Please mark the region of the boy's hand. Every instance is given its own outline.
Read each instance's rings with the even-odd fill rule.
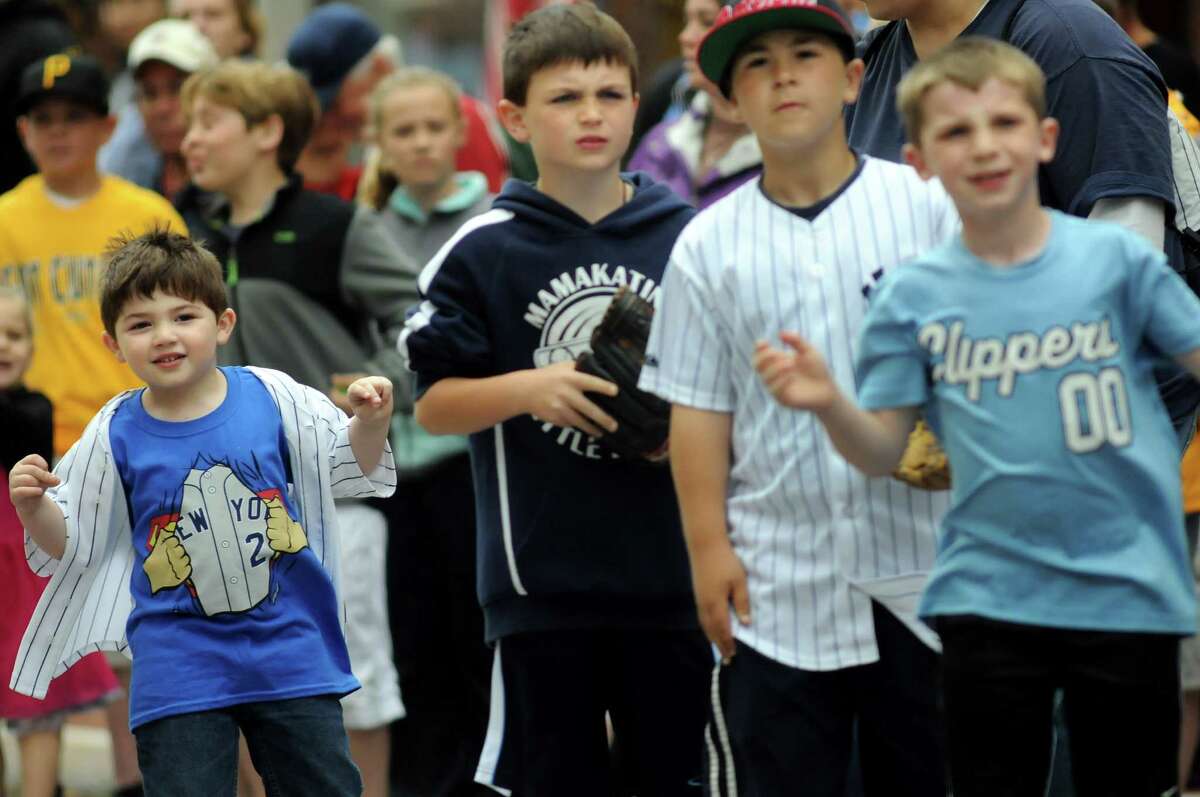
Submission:
[[[765,385],[777,402],[788,407],[819,412],[830,407],[835,401],[838,391],[820,354],[797,334],[792,332],[782,332],[779,337],[792,351],[787,351],[770,347],[766,342],[761,340],[756,343],[753,359],[754,366]]]
[[[707,637],[718,649],[725,664],[736,653],[731,624],[731,603],[741,625],[749,625],[751,620],[746,572],[740,560],[726,540],[691,553],[692,578],[700,623]]]
[[[393,407],[393,386],[387,378],[380,376],[367,376],[354,380],[347,389],[346,394],[353,415],[360,421],[366,423],[377,423],[385,420],[390,421]]]
[[[349,416],[353,415],[354,413],[347,394],[350,385],[355,381],[368,375],[364,373],[337,373],[331,375],[331,387],[328,396],[335,405]]]
[[[60,484],[60,479],[51,472],[49,465],[42,456],[31,454],[21,459],[11,470],[9,478],[10,498],[18,512],[32,512],[36,509],[47,489]]]
[[[574,361],[566,361],[533,370],[533,382],[528,403],[528,411],[537,420],[563,427],[574,427],[593,437],[601,437],[605,431],[612,432],[617,429],[617,422],[583,394],[588,391],[616,397],[619,388],[613,383],[595,376],[577,371]]]

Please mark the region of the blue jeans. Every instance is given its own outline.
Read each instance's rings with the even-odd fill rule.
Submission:
[[[139,726],[134,732],[145,793],[148,797],[235,797],[237,781],[238,729],[244,734],[253,762],[270,797],[312,796],[317,797],[358,797],[363,789],[360,775],[350,756],[339,700],[331,695],[252,703],[168,717]]]

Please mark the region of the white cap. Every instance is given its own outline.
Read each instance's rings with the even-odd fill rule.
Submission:
[[[128,50],[127,63],[129,70],[134,73],[144,63],[151,60],[161,61],[190,74],[217,63],[219,58],[210,41],[190,22],[180,19],[163,19],[149,25],[134,38]]]

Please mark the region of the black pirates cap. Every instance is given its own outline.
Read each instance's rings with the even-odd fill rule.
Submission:
[[[108,115],[109,82],[99,63],[89,56],[64,54],[59,53],[39,60],[29,65],[22,73],[15,108],[18,115],[26,113],[34,105],[44,99],[51,98],[68,99],[90,107],[102,115]]]

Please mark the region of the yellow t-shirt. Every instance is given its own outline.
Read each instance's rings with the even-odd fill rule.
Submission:
[[[59,457],[80,437],[88,421],[112,395],[141,384],[127,366],[118,362],[102,343],[103,328],[99,305],[99,284],[103,269],[102,256],[109,240],[121,232],[139,234],[156,223],[186,234],[185,224],[166,198],[121,179],[105,175],[99,192],[73,208],[60,207],[49,199],[41,175],[33,175],[0,197],[0,285],[21,286],[30,303],[34,320],[34,356],[24,381],[29,388],[43,392],[54,405],[54,448]]]

